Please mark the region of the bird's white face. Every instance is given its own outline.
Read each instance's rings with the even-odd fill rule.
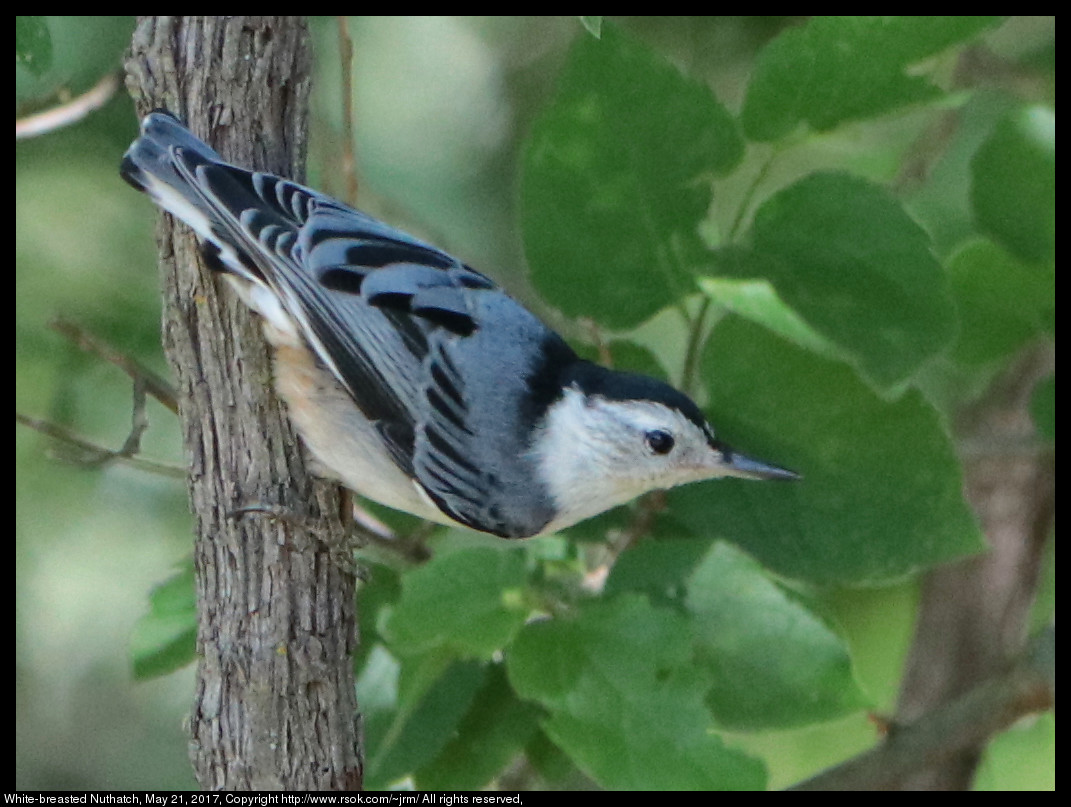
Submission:
[[[736,473],[722,451],[713,447],[708,433],[678,411],[657,402],[644,400],[618,401],[568,388],[561,399],[552,406],[535,445],[542,473],[561,513],[553,525],[558,529],[626,502],[649,491]]]
[[[545,531],[559,530],[631,500],[651,490],[664,489],[691,482],[730,476],[757,480],[798,479],[797,473],[746,456],[715,440],[709,424],[698,425],[678,409],[647,399],[619,400],[586,394],[575,388],[567,388],[561,399],[552,405],[533,445],[544,481],[554,497],[559,514]]]

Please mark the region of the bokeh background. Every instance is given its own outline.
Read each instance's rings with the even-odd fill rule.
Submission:
[[[75,449],[17,424],[15,546],[16,787],[23,789],[176,789],[196,786],[187,764],[184,719],[192,698],[192,667],[149,681],[134,680],[130,646],[153,589],[188,562],[191,535],[182,480],[117,464],[91,468]],[[526,285],[516,219],[520,143],[548,96],[571,40],[584,32],[575,17],[373,17],[348,20],[354,47],[354,98],[361,205],[376,215],[436,242],[498,279],[540,312],[554,320]],[[57,317],[72,322],[164,375],[167,371],[159,344],[159,311],[152,206],[119,180],[116,165],[137,130],[132,104],[122,91],[83,122],[16,145],[16,410],[61,425],[90,442],[117,449],[130,431],[131,384],[119,370],[76,347],[49,326]],[[667,54],[691,74],[711,80],[725,105],[737,109],[754,51],[793,20],[785,18],[654,18],[618,19],[631,33]],[[916,583],[827,593],[828,607],[850,640],[859,678],[875,701],[891,710],[913,624]],[[128,17],[49,17],[53,64],[40,76],[16,65],[16,117],[89,89],[106,73],[118,70],[135,21]],[[820,727],[734,738],[740,745],[777,759],[770,785],[783,786],[871,745],[874,727],[855,717]],[[343,193],[338,170],[342,125],[336,20],[313,19],[316,60],[308,182],[330,192]],[[993,743],[978,781],[979,788],[1054,788],[1054,716],[1048,715],[1008,732]],[[1005,55],[1052,59],[1054,77],[1054,17],[1013,18],[988,36],[990,46]],[[176,467],[182,463],[177,420],[162,407],[151,403],[142,456]],[[835,146],[881,157],[887,144],[854,129]]]

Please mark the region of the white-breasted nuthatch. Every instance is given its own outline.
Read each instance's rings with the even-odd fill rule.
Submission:
[[[528,537],[557,531],[653,490],[726,475],[763,480],[797,479],[796,473],[740,454],[718,440],[697,405],[688,396],[653,378],[610,370],[579,358],[563,339],[484,276],[444,252],[315,191],[280,177],[231,166],[166,111],[148,115],[120,167],[124,179],[192,227],[203,241],[212,266],[224,272],[247,305],[263,317],[266,335],[275,348],[276,386],[308,448],[327,474],[368,499],[441,523],[463,526],[504,537]]]

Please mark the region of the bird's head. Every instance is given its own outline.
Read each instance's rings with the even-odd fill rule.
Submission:
[[[729,476],[757,480],[798,480],[797,473],[741,454],[720,441],[696,404],[690,398],[667,384],[648,377],[610,371],[584,362],[566,378],[561,397],[550,406],[533,444],[543,479],[559,510],[553,528],[559,529],[602,512],[652,490],[669,488],[686,483]]]

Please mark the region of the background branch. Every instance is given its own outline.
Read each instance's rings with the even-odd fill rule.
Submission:
[[[123,370],[135,382],[143,385],[146,393],[152,396],[174,413],[178,414],[178,406],[175,389],[169,382],[127,354],[116,349],[102,339],[73,322],[62,318],[57,318],[50,323],[51,328],[65,337],[78,347],[103,359]]]
[[[46,420],[35,418],[16,412],[16,421],[21,424],[51,438],[64,446],[67,450],[63,452],[61,459],[77,464],[98,467],[103,464],[114,461],[122,462],[143,471],[173,477],[185,477],[184,469],[156,462],[139,457],[128,451],[129,438],[123,450],[115,451],[96,444],[74,434],[62,426]]]
[[[16,140],[40,136],[78,122],[94,111],[105,105],[115,93],[119,86],[118,76],[113,72],[104,76],[88,91],[50,109],[27,116],[16,121]]]
[[[985,531],[991,549],[985,554],[929,572],[924,579],[915,637],[902,683],[896,723],[907,724],[961,696],[1001,670],[1021,654],[1029,628],[1028,620],[1035,598],[1045,546],[1051,535],[1055,516],[1055,472],[1053,455],[1028,452],[1012,456],[979,454],[964,459],[966,494]],[[996,381],[978,405],[962,417],[959,430],[973,443],[1025,442],[1036,433],[1028,408],[1036,383],[1054,371],[1054,345],[1043,345],[1027,353]],[[989,734],[982,733],[939,762],[914,770],[903,769],[899,780],[888,784],[899,789],[956,790],[970,788]]]
[[[925,771],[938,769],[985,745],[991,737],[1025,715],[1055,707],[1055,629],[1053,624],[1036,638],[1020,660],[1006,672],[985,681],[959,697],[940,706],[911,725],[892,727],[886,740],[870,751],[822,773],[790,789],[795,790],[860,790],[901,789],[904,782],[912,781]]]

